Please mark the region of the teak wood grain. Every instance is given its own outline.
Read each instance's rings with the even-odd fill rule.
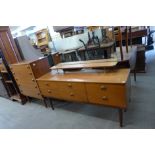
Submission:
[[[60,63],[50,68],[53,70],[62,69],[64,70],[67,69],[73,69],[71,70],[75,69],[90,68],[104,68],[113,67],[117,65],[117,60],[115,59],[107,60],[107,61],[103,59],[99,60],[94,60],[82,61],[70,62],[64,63]]]
[[[40,99],[42,99],[42,96],[40,90],[36,81],[36,78],[38,78],[46,73],[50,71],[50,67],[48,63],[47,57],[41,59],[29,61],[24,61],[19,63],[13,64],[11,66],[11,70],[17,83],[20,90],[23,95]]]

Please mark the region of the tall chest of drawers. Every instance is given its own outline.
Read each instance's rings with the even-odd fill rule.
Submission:
[[[50,71],[49,67],[50,68],[47,57],[44,58],[32,61],[24,61],[19,63],[13,64],[11,66],[11,70],[17,83],[20,90],[23,95],[30,97],[41,99],[43,99],[41,94],[40,91],[40,90],[36,81],[36,78],[38,78],[43,75]]]

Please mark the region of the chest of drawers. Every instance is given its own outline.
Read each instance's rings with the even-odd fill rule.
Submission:
[[[23,95],[40,99],[42,99],[42,96],[39,89],[38,85],[36,81],[36,79],[50,71],[49,70],[50,66],[49,66],[47,58],[44,58],[40,59],[32,61],[26,61],[14,64],[11,65],[11,70],[17,83],[20,90]]]

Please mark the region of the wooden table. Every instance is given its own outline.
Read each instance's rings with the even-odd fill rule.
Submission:
[[[108,53],[107,50],[110,49],[109,52],[112,52],[112,48],[113,48],[115,42],[113,41],[109,41],[111,42],[104,43],[100,43],[100,47],[97,45],[91,45],[87,46],[87,49],[84,48],[86,47],[82,47],[78,49],[78,52],[83,52],[87,50],[87,51],[91,51],[95,50],[102,49],[104,53],[104,57],[107,58],[108,57]]]
[[[148,31],[147,28],[142,28],[144,29],[133,29],[131,33],[132,37],[132,44],[142,44],[142,37],[147,37],[146,36],[148,35]],[[116,34],[115,36],[116,42],[120,41],[119,40],[118,36]],[[122,41],[125,41],[126,40],[125,35],[122,35]],[[145,38],[145,42],[146,42],[146,38]]]
[[[106,72],[93,70],[92,71],[78,72],[74,73],[72,72],[65,74],[58,74],[50,72],[39,78],[37,80],[41,93],[44,97],[51,98],[60,99],[68,101],[74,101],[80,103],[84,103],[100,105],[116,108],[119,110],[119,118],[120,126],[124,125],[123,124],[123,110],[127,108],[129,98],[130,94],[130,70],[128,69],[118,69],[114,70],[106,70]]]

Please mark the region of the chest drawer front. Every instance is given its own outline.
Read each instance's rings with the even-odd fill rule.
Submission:
[[[85,85],[82,83],[75,83],[71,82],[73,83],[67,82],[46,82],[40,81],[42,82],[38,82],[38,84],[42,94],[45,96],[51,97],[59,99],[63,99],[73,101],[87,102],[87,98],[85,89]]]
[[[42,99],[42,96],[40,92],[41,91],[35,90],[32,91],[31,89],[24,89],[20,88],[21,93],[26,96],[32,97],[40,99]]]
[[[87,84],[86,85],[86,89],[88,97],[88,101],[91,103],[101,104],[109,106],[117,107],[121,107],[122,108],[126,107],[126,92],[125,85],[121,85],[105,84],[107,85],[103,84],[101,84],[95,83],[97,84],[91,83]],[[102,90],[103,86],[105,86],[104,89],[103,88]]]

